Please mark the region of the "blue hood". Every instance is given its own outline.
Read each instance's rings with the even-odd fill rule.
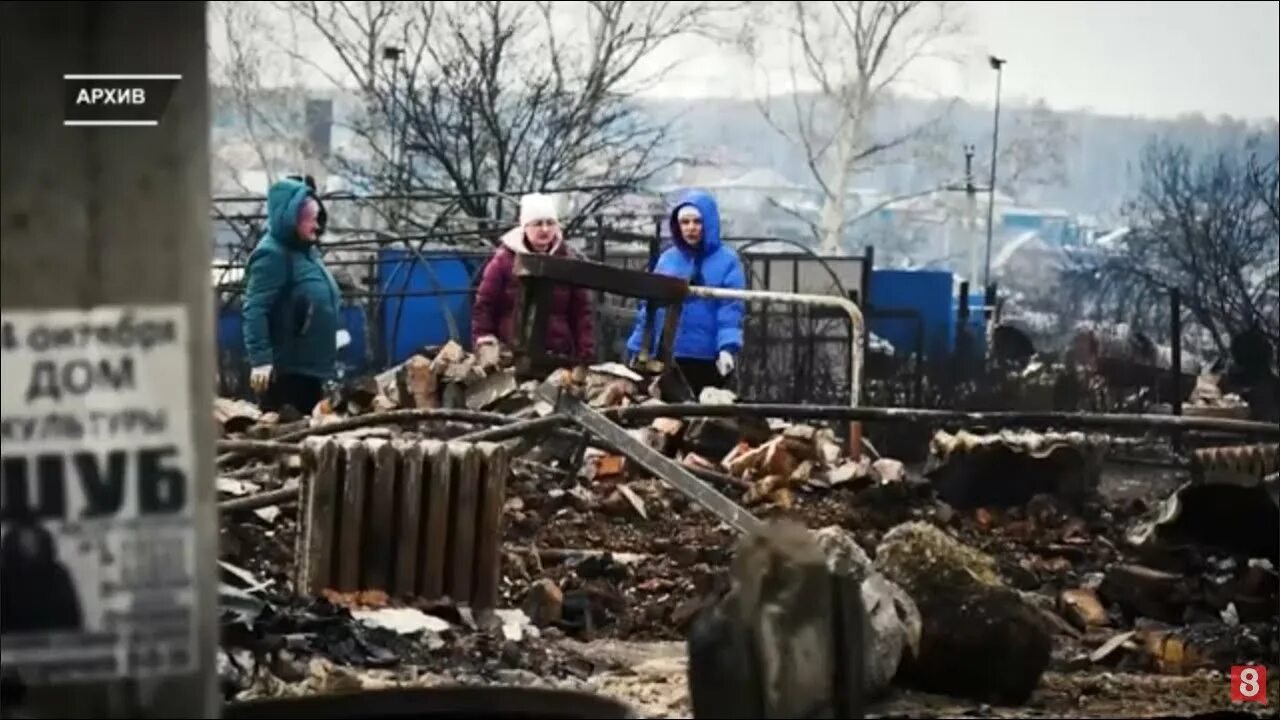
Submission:
[[[720,219],[717,203],[712,195],[707,190],[691,189],[683,192],[679,195],[669,215],[669,230],[675,244],[687,252],[692,250],[684,241],[680,233],[677,217],[679,211],[682,207],[690,205],[696,208],[702,216],[703,230],[703,239],[699,246],[702,255],[709,255],[721,246]]]
[[[284,179],[273,184],[268,191],[267,204],[267,212],[270,234],[280,242],[296,245],[302,244],[297,234],[297,218],[303,203],[311,191],[304,182],[292,179]]]

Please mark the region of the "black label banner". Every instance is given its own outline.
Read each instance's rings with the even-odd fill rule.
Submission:
[[[158,126],[182,75],[176,74],[158,75],[100,74],[65,74],[64,126]]]

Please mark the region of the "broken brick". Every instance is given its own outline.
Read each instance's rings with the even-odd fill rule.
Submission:
[[[1083,588],[1063,590],[1060,596],[1061,613],[1078,628],[1086,630],[1092,627],[1101,627],[1107,625],[1107,612],[1093,591]]]
[[[473,384],[466,391],[466,403],[468,408],[474,410],[487,410],[495,403],[514,393],[518,388],[518,383],[513,369],[493,373]]]
[[[761,473],[769,475],[777,475],[788,477],[795,471],[799,464],[795,457],[788,448],[784,438],[776,438],[763,446],[766,448],[765,455],[760,468]]]
[[[715,471],[716,467],[715,464],[703,457],[695,453],[687,453],[682,460],[683,465],[690,468]]]
[[[728,453],[724,456],[721,462],[721,466],[727,470],[744,455],[752,450],[751,445],[745,442],[740,442]]]
[[[625,469],[626,461],[624,457],[619,455],[604,455],[596,459],[596,467],[594,475],[595,479],[614,477],[622,475]]]
[[[792,486],[798,486],[808,483],[813,473],[813,462],[809,460],[804,460],[792,473],[790,479]]]
[[[878,479],[879,483],[884,484],[902,482],[906,477],[905,467],[902,462],[894,459],[886,458],[882,458],[873,462],[871,467]]]
[[[826,479],[828,484],[833,487],[850,482],[866,478],[869,471],[869,465],[863,461],[849,461],[830,471]]]
[[[812,443],[817,435],[817,430],[811,426],[805,425],[794,425],[787,428],[783,433],[783,437],[798,440],[805,442]]]
[[[755,483],[747,490],[742,501],[747,505],[753,505],[761,502],[768,498],[780,489],[785,489],[789,481],[789,477],[781,475],[768,475]]]
[[[467,355],[461,346],[455,341],[450,341],[436,353],[431,363],[433,372],[443,373],[445,369],[454,364],[462,362]]]
[[[497,368],[501,362],[501,346],[496,343],[482,343],[477,347],[475,352],[477,365],[483,369]]]
[[[432,367],[432,362],[421,355],[416,355],[407,361],[405,369],[405,376],[406,386],[413,403],[413,407],[423,409],[440,407],[437,395],[437,376]]]
[[[545,627],[560,620],[563,614],[564,598],[563,593],[557,584],[551,579],[542,579],[531,586],[526,594],[522,608],[534,626]]]

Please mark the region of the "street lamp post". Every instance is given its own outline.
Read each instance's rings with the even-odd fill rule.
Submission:
[[[383,46],[383,60],[390,64],[390,101],[388,109],[388,129],[390,137],[388,148],[389,159],[391,164],[392,180],[388,195],[393,196],[389,203],[391,211],[389,219],[389,226],[392,232],[399,232],[404,218],[408,213],[408,199],[398,200],[393,197],[398,193],[407,195],[408,191],[404,186],[403,159],[404,151],[403,128],[397,124],[404,121],[397,106],[399,102],[398,89],[398,74],[399,64],[404,52],[402,48],[394,46]]]
[[[990,286],[991,254],[994,224],[994,195],[996,187],[996,174],[1002,74],[1002,68],[1006,60],[993,55],[988,57],[990,66],[996,73],[996,91],[994,115],[990,174],[988,191],[989,196],[983,285],[985,289]]]

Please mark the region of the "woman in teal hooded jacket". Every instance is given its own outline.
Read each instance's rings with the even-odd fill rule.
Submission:
[[[732,249],[722,244],[718,207],[711,193],[696,189],[686,191],[679,196],[669,216],[672,244],[658,259],[654,272],[688,280],[691,285],[738,289],[745,288],[745,276],[739,257]],[[745,305],[740,301],[689,298],[683,305],[672,355],[696,396],[706,387],[723,387],[733,373],[742,348]],[[628,352],[633,355],[639,352],[642,338],[645,309],[643,302],[638,309],[634,327],[628,342]],[[665,313],[660,310],[655,314],[655,328],[662,328]],[[654,345],[649,352],[655,353],[660,333],[655,333]]]
[[[246,289],[242,310],[244,335],[251,371],[250,386],[262,396],[262,408],[271,412],[289,404],[301,413],[310,413],[323,396],[325,382],[335,377],[337,362],[337,335],[340,328],[340,291],[332,275],[322,263],[317,246],[327,216],[311,182],[291,177],[273,184],[269,190],[267,203],[268,231],[251,254],[245,271]]]

